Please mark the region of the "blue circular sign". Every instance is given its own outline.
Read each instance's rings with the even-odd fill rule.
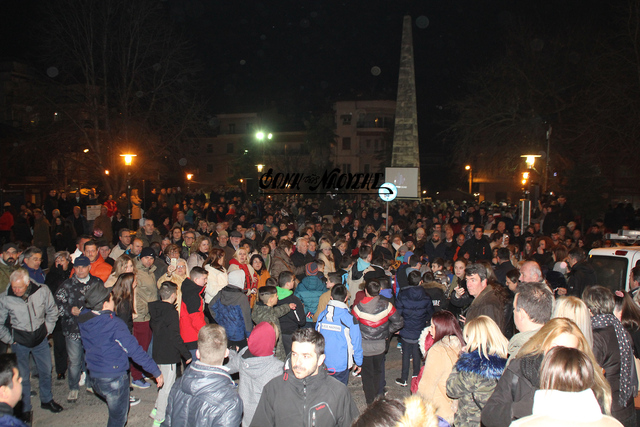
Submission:
[[[391,202],[397,197],[398,193],[398,188],[392,183],[388,182],[381,185],[379,189],[379,195],[382,200],[386,202]]]

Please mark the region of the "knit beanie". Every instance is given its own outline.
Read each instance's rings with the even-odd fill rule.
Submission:
[[[241,289],[244,289],[245,285],[245,272],[242,270],[234,270],[228,274],[228,284],[237,287]]]
[[[309,276],[313,276],[317,275],[318,271],[318,268],[317,263],[313,262],[306,264],[305,271],[306,269],[306,275]]]
[[[267,322],[261,322],[253,329],[247,341],[249,350],[254,356],[258,357],[269,356],[273,354],[276,341],[276,335],[273,327]]]

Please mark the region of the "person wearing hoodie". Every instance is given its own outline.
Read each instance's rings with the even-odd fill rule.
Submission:
[[[181,337],[179,324],[180,320],[175,305],[177,298],[177,285],[166,280],[159,288],[160,300],[149,303],[150,325],[153,335],[154,344],[152,352],[152,357],[157,364],[165,380],[164,386],[159,390],[154,409],[150,415],[154,420],[154,426],[159,426],[164,422],[169,393],[176,379],[177,364],[181,363],[181,356],[188,364],[192,361],[192,356]]]
[[[252,421],[265,385],[274,378],[283,374],[284,368],[284,362],[279,360],[274,356],[273,349],[278,338],[278,328],[275,323],[267,322],[260,322],[254,328],[248,339],[248,345],[238,352],[230,351],[229,356],[229,361],[225,366],[231,374],[239,373],[239,381],[238,392],[244,407],[244,415],[242,421],[242,427],[249,427]]]
[[[362,340],[360,329],[350,312],[346,302],[348,298],[348,292],[344,285],[340,284],[332,287],[331,292],[331,298],[326,307],[320,314],[315,329],[324,336],[327,349],[325,364],[329,371],[333,371],[333,377],[337,379],[344,384],[348,386],[349,373],[353,366],[355,375],[360,373],[363,361]]]
[[[359,414],[358,408],[346,386],[328,374],[325,364],[325,340],[321,333],[309,328],[296,330],[292,337],[292,350],[290,359],[285,364],[285,373],[273,379],[265,386],[250,426],[257,427],[293,426],[318,427],[349,427]]]
[[[87,367],[91,374],[91,385],[95,393],[106,401],[109,412],[109,418],[107,427],[124,427],[127,421],[130,404],[129,365],[129,357],[156,378],[158,389],[164,385],[164,378],[157,365],[153,360],[130,333],[126,324],[114,313],[115,305],[111,292],[111,288],[105,288],[102,283],[96,283],[85,292],[85,305],[78,318],[78,324],[85,353]]]
[[[371,404],[380,392],[381,376],[384,369],[384,360],[387,347],[387,341],[391,335],[403,327],[404,321],[393,305],[379,296],[382,287],[379,281],[370,279],[365,286],[365,298],[354,307],[352,311],[355,319],[359,322],[362,338],[363,357],[362,374],[363,388],[367,404]]]
[[[326,290],[325,280],[322,276],[324,265],[321,261],[308,263],[305,267],[306,275],[296,287],[294,294],[296,296],[301,300],[304,306],[305,315],[309,324],[313,326],[312,318],[317,309],[320,297]]]
[[[421,355],[418,341],[421,333],[430,321],[433,314],[434,310],[431,298],[420,285],[421,281],[421,275],[419,271],[410,271],[408,278],[408,286],[401,289],[398,295],[396,303],[397,312],[404,318],[404,327],[399,331],[402,348],[402,362],[401,377],[396,379],[396,383],[405,388],[408,384],[408,379],[410,359],[413,358],[413,373],[412,377],[417,377],[421,367]]]
[[[197,342],[199,330],[206,324],[204,313],[204,301],[203,296],[208,280],[208,272],[201,267],[194,267],[191,271],[189,278],[184,279],[181,288],[182,293],[181,306],[179,317],[180,321],[180,333],[183,340],[193,359],[196,359]]]
[[[246,346],[246,340],[249,336],[253,326],[249,301],[244,291],[245,285],[245,271],[240,269],[232,271],[228,274],[228,280],[229,284],[216,294],[209,305],[209,308],[213,317],[218,324],[224,327],[227,335],[229,346],[237,346],[242,348]]]
[[[278,278],[278,286],[277,288],[278,302],[277,306],[295,304],[296,307],[283,316],[279,318],[281,336],[281,340],[283,344],[286,356],[291,352],[292,338],[292,334],[298,329],[305,326],[306,320],[304,306],[298,297],[293,294],[296,279],[293,273],[288,271],[283,271]]]

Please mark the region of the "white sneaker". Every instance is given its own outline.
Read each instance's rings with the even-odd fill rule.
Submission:
[[[76,402],[78,399],[78,390],[70,390],[67,400],[69,402]]]
[[[79,386],[85,386],[86,382],[86,373],[84,372],[83,371],[79,380]]]

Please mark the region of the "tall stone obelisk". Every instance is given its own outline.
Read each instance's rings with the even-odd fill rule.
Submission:
[[[421,194],[420,181],[420,162],[418,136],[416,91],[412,37],[412,19],[409,15],[403,18],[403,28],[398,86],[392,156],[392,167],[413,167],[418,168],[418,198]]]

